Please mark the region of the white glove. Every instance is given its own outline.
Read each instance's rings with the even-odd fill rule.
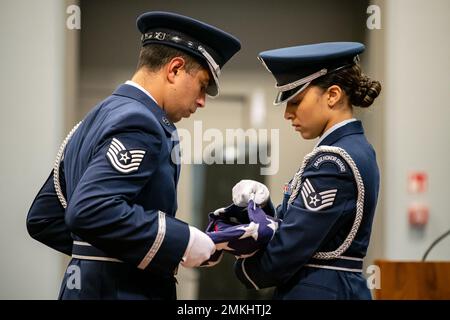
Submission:
[[[181,261],[181,265],[187,268],[192,267],[196,267],[200,266],[203,262],[209,259],[211,255],[215,252],[216,248],[214,243],[209,236],[195,227],[189,226],[190,233],[190,237],[188,245],[183,257]]]
[[[252,180],[242,180],[236,184],[232,189],[232,195],[233,203],[238,206],[242,207],[246,207],[250,199],[254,200],[255,204],[262,206],[266,203],[269,198],[270,194],[268,188],[263,184],[259,182]]]

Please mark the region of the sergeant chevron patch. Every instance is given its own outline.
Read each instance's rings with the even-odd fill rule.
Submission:
[[[129,173],[138,170],[141,163],[146,152],[142,150],[127,150],[123,144],[117,139],[113,138],[107,152],[107,156],[110,161],[111,165],[118,171],[122,173]]]
[[[301,190],[303,201],[307,209],[313,211],[318,211],[325,208],[330,207],[333,205],[338,189],[332,189],[317,193],[308,178],[304,180]]]

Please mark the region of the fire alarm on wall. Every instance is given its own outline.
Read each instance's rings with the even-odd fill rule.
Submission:
[[[413,203],[409,206],[408,210],[408,214],[409,224],[412,226],[417,227],[421,227],[425,226],[428,222],[429,218],[429,210],[428,206],[422,203]]]
[[[414,171],[416,172],[412,172],[409,174],[408,185],[408,189],[410,193],[422,193],[426,192],[427,186],[427,182],[428,178],[426,173],[422,171]]]

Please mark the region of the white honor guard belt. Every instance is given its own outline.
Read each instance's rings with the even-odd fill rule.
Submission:
[[[113,258],[109,256],[101,250],[97,248],[86,242],[80,241],[73,241],[72,258],[76,259],[93,261],[108,262],[122,263],[124,262],[116,258]],[[166,276],[172,277],[176,280],[175,276],[178,272],[178,267],[171,273]],[[163,275],[164,277],[167,275]]]
[[[292,276],[287,282],[283,284],[284,287],[289,288],[297,285],[304,275],[305,274],[301,271],[305,268],[320,269],[324,269],[336,271],[358,273],[362,273],[363,269],[363,258],[352,257],[346,256],[340,256],[340,257],[327,260],[322,259],[312,258],[307,263],[303,265],[301,269]]]
[[[122,263],[122,261],[118,259],[110,257],[105,253],[99,249],[98,249],[86,242],[78,241],[73,241],[72,256],[73,258],[85,260],[101,261],[116,262]]]
[[[363,260],[362,258],[343,256],[341,256],[334,259],[328,260],[319,259],[313,258],[306,264],[303,266],[314,268],[334,270],[338,271],[353,272],[361,273],[363,270]]]

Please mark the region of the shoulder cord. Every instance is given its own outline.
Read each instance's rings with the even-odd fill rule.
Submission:
[[[82,121],[79,122],[79,123],[75,125],[66,137],[62,143],[58,151],[55,161],[53,169],[53,180],[56,193],[60,202],[64,209],[67,207],[67,203],[65,198],[62,192],[59,179],[59,174],[60,164],[64,157],[64,151],[67,144],[70,139],[79,126],[81,125]]]
[[[351,156],[343,149],[338,147],[328,146],[321,146],[314,149],[312,152],[305,156],[304,160],[301,167],[292,180],[291,187],[293,191],[289,199],[288,204],[289,205],[294,201],[298,194],[300,189],[302,176],[306,166],[313,157],[319,153],[322,152],[334,153],[340,155],[347,163],[350,167],[354,175],[356,181],[358,193],[356,207],[356,214],[354,222],[348,235],[344,241],[336,250],[327,252],[316,252],[313,257],[313,258],[326,260],[338,258],[349,248],[358,230],[363,216],[365,188],[359,171]]]

